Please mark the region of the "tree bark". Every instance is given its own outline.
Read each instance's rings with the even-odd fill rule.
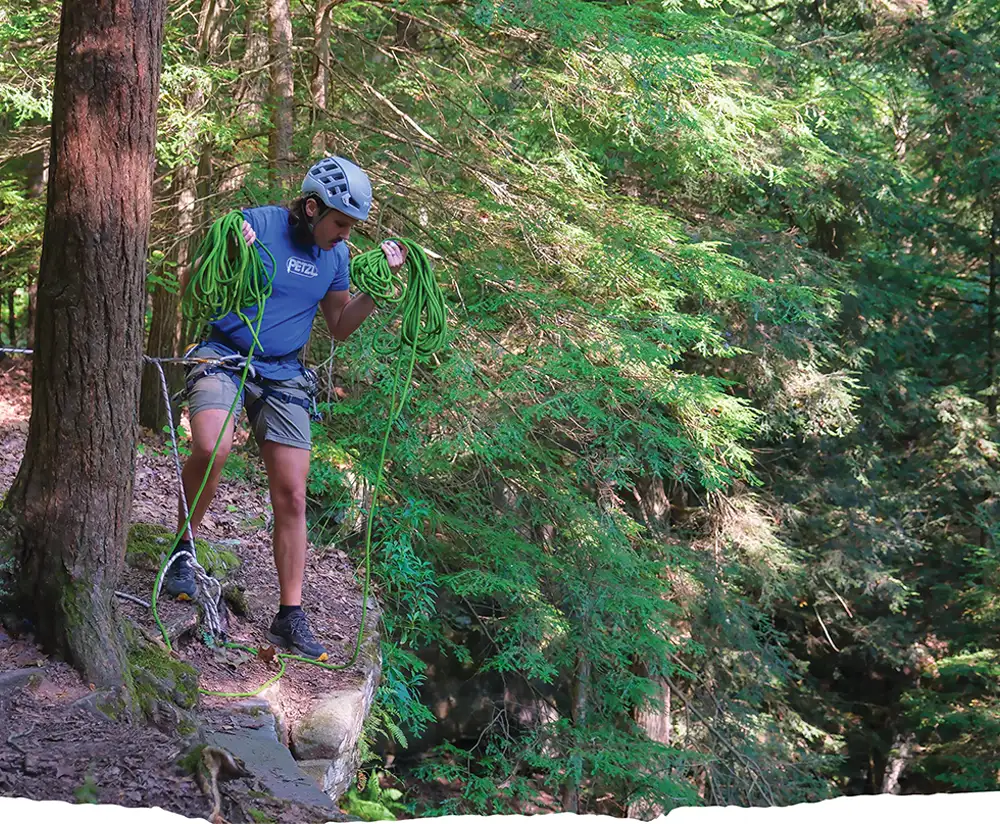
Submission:
[[[995,336],[996,332],[997,302],[997,287],[1000,274],[1000,261],[998,261],[998,245],[1000,245],[1000,201],[993,206],[989,247],[989,278],[987,348],[988,372],[988,386],[987,405],[990,418],[995,424],[996,420],[997,403],[995,379],[997,357]]]
[[[63,656],[97,686],[118,688],[126,682],[127,669],[114,591],[122,567],[132,496],[142,344],[145,266],[152,202],[151,196],[165,0],[64,0],[53,97],[50,176],[39,277],[31,415],[25,454],[7,501],[19,565],[19,584],[26,616],[33,621],[36,638],[48,652]]]
[[[270,97],[273,114],[273,127],[270,137],[270,153],[272,182],[286,182],[292,164],[293,118],[293,69],[291,48],[292,30],[289,0],[268,0],[269,40],[269,49],[271,65],[271,82]]]
[[[229,8],[229,0],[204,0],[199,16],[198,50],[202,59],[218,53],[222,46],[226,19]]]
[[[188,134],[191,160],[182,162],[174,171],[173,192],[176,198],[177,220],[176,246],[173,260],[178,283],[184,283],[189,276],[194,243],[194,237],[199,221],[198,196],[199,166],[207,149],[207,141],[195,134]],[[154,292],[147,354],[156,357],[172,357],[178,355],[181,341],[180,292],[173,292],[161,286]],[[210,62],[221,47],[227,0],[207,0],[200,11],[197,40],[201,62]],[[143,371],[140,405],[140,424],[159,432],[167,423],[167,411],[158,370],[151,364],[146,364]],[[171,396],[181,388],[183,381],[183,369],[167,365],[164,370]],[[204,105],[204,90],[196,86],[185,95],[185,108],[192,113]]]
[[[193,239],[197,220],[196,208],[197,198],[197,167],[187,162],[176,168],[173,188],[176,195],[177,223],[177,241],[174,258],[178,283],[184,283],[189,274]],[[153,294],[151,322],[146,352],[153,357],[172,357],[177,355],[180,342],[180,291],[171,291],[160,285]],[[159,373],[153,364],[145,364],[142,373],[140,405],[140,424],[159,432],[167,423],[167,408],[163,398]],[[164,369],[171,395],[180,388],[183,375],[182,370],[166,365]]]
[[[261,117],[262,105],[266,91],[266,86],[263,79],[264,71],[268,61],[268,47],[267,28],[263,0],[257,0],[248,4],[246,15],[244,38],[245,45],[239,80],[235,97],[237,102],[236,112],[237,118],[253,123]]]
[[[30,198],[39,198],[45,195],[49,177],[50,155],[50,148],[47,144],[37,155],[36,162],[32,166],[29,177],[28,194]],[[29,342],[33,339],[37,289],[37,281],[29,272],[27,279],[28,302],[26,310],[26,338]],[[51,142],[51,130],[47,136]]]
[[[672,743],[673,720],[672,711],[672,691],[666,679],[656,678],[662,704],[655,708],[634,708],[632,715],[637,725],[642,728],[650,740],[668,746]],[[663,807],[646,800],[630,803],[627,808],[627,817],[640,820],[650,820],[664,815],[666,811]],[[648,668],[644,663],[640,663],[633,668],[635,673],[644,677],[650,677]],[[658,770],[663,765],[655,764],[639,764],[637,770]]]
[[[900,789],[900,779],[913,755],[913,751],[916,744],[916,737],[911,731],[905,734],[900,733],[895,738],[892,751],[886,767],[881,788],[882,794],[898,794]]]
[[[7,305],[7,320],[8,342],[11,347],[16,347],[17,343],[16,315],[15,308],[15,290],[12,288],[7,291],[6,299]]]
[[[263,102],[267,89],[264,72],[268,62],[268,49],[267,26],[264,10],[264,0],[255,0],[247,3],[244,34],[244,52],[240,67],[240,76],[235,95],[235,119],[252,126],[261,120]],[[249,167],[248,162],[233,166],[224,172],[218,186],[219,193],[234,192],[242,187]]]
[[[326,134],[316,125],[324,118],[327,104],[329,76],[328,69],[330,54],[329,43],[331,32],[331,11],[335,0],[317,0],[314,22],[314,64],[311,82],[311,93],[313,105],[312,116],[312,126],[314,130],[312,141],[312,152],[314,161],[326,155]]]
[[[591,668],[590,661],[582,650],[577,655],[577,664],[572,689],[571,719],[576,730],[586,725],[587,719],[589,697],[588,693]],[[570,772],[563,787],[562,796],[562,812],[579,813],[581,777],[583,766],[582,759],[578,754],[570,757]]]

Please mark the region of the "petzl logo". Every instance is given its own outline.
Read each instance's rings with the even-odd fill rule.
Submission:
[[[314,278],[318,276],[318,269],[314,263],[295,257],[290,257],[287,262],[287,273],[309,278]]]

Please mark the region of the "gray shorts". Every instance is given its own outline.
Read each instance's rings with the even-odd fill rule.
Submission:
[[[268,381],[267,386],[278,394],[270,394],[261,401],[265,384],[248,374],[242,399],[238,400],[232,418],[237,421],[245,405],[252,431],[258,444],[268,441],[309,450],[311,446],[310,412],[306,406],[290,401],[288,396],[311,404],[310,385],[304,374],[284,381]],[[194,367],[189,373],[187,397],[190,418],[207,409],[229,410],[236,396],[242,369],[232,373],[228,370],[199,376],[200,367]],[[219,358],[216,350],[203,346],[189,353],[190,357]]]

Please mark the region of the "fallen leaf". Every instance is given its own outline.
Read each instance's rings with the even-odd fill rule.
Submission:
[[[260,660],[266,663],[270,664],[274,662],[277,654],[274,646],[267,647],[262,647],[258,650],[257,657]]]

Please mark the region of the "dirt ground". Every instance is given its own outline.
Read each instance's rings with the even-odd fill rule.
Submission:
[[[68,665],[46,658],[28,637],[0,630],[0,791],[3,795],[120,804],[126,806],[157,806],[189,816],[205,816],[211,806],[196,785],[176,765],[182,746],[179,739],[151,728],[112,723],[87,705],[91,690]],[[264,635],[278,605],[277,581],[270,549],[270,509],[261,466],[247,448],[245,427],[234,450],[241,472],[226,473],[200,536],[238,555],[242,565],[235,578],[246,591],[251,613],[243,619],[229,614],[230,640],[256,647],[268,645]],[[317,636],[328,646],[331,665],[348,660],[357,634],[361,608],[359,575],[343,552],[330,548],[310,546],[303,601]],[[143,432],[137,458],[132,521],[158,524],[173,530],[177,501],[175,466],[168,442],[160,435]],[[30,408],[29,368],[24,360],[0,360],[0,491],[5,493],[14,480],[23,451]],[[192,632],[178,644],[179,656],[199,669],[202,689],[225,692],[252,692],[276,673],[276,665],[252,657],[210,649]],[[319,695],[360,680],[360,664],[338,673],[291,661],[281,682],[281,704],[288,720],[293,722]],[[128,568],[118,589],[148,602],[155,573]],[[121,611],[155,635],[156,629],[148,609],[122,598]],[[160,615],[166,624],[195,614],[195,606],[163,600]],[[27,683],[4,686],[4,676],[31,667],[37,672]],[[231,699],[202,696],[202,708],[208,712],[224,712]],[[271,819],[280,821],[292,813],[276,810]],[[266,811],[266,798],[256,805]]]

